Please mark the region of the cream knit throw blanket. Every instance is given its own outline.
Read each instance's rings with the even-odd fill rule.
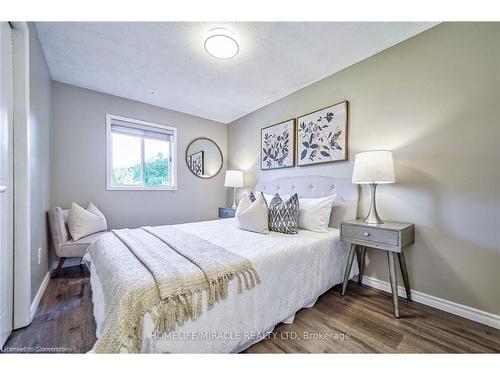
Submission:
[[[161,332],[173,331],[186,321],[196,319],[202,312],[203,291],[207,292],[209,309],[217,300],[227,298],[229,281],[236,277],[238,284],[238,292],[252,288],[261,281],[249,260],[191,234],[170,226],[117,230],[102,236],[88,248],[103,290],[106,308],[106,316],[100,336],[94,347],[95,353],[109,353],[118,352],[122,347],[126,347],[130,353],[141,351],[143,320],[144,315],[149,312],[155,324],[156,331]]]

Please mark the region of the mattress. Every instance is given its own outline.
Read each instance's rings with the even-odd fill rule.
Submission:
[[[173,332],[163,333],[154,332],[154,324],[148,313],[144,316],[142,352],[153,353],[228,353],[239,352],[266,337],[279,322],[291,323],[296,312],[302,308],[312,306],[319,296],[335,285],[341,283],[348,252],[348,245],[339,240],[339,229],[331,228],[325,233],[318,233],[302,230],[296,235],[283,234],[275,232],[265,235],[242,230],[237,227],[235,218],[175,225],[175,227],[204,239],[250,260],[261,278],[261,283],[253,289],[238,294],[236,280],[230,281],[228,298],[217,303],[208,311],[204,294],[204,312],[197,320],[187,322]],[[106,309],[101,285],[89,254],[86,259],[90,262],[92,295],[96,325],[96,334],[99,338],[105,316]],[[350,276],[357,274],[357,265],[354,265]]]

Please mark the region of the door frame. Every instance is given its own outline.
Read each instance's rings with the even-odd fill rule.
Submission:
[[[29,84],[30,80],[29,61],[29,31],[27,22],[10,22],[13,32],[13,117],[14,185],[14,301],[13,305],[14,313],[13,329],[23,328],[31,323],[31,268],[30,213],[30,196],[29,129]]]
[[[1,193],[2,227],[0,235],[1,249],[0,261],[2,265],[0,272],[1,276],[0,284],[1,288],[0,315],[1,320],[0,349],[6,343],[13,329],[14,254],[13,248],[14,244],[13,232],[14,228],[14,212],[13,201],[14,197],[13,176],[13,73],[13,31],[9,22],[1,21],[0,39],[1,59],[0,63],[1,87],[0,99],[2,112],[0,120],[0,137],[7,136],[2,140],[1,155],[1,184],[3,189]],[[1,237],[5,234],[5,238]]]

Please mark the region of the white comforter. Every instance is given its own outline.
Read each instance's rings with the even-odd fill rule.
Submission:
[[[295,312],[304,307],[311,307],[318,297],[333,286],[341,282],[348,252],[347,245],[339,241],[339,230],[331,228],[327,233],[318,233],[302,230],[296,235],[289,235],[272,232],[268,235],[259,234],[242,230],[236,227],[235,219],[226,219],[177,225],[178,228],[202,238],[249,259],[263,281],[255,288],[238,295],[235,280],[229,284],[229,298],[218,302],[210,311],[205,311],[197,320],[188,322],[173,332],[165,334],[154,334],[152,321],[149,315],[144,316],[143,352],[208,353],[222,353],[239,352],[263,338],[272,331],[275,325],[283,321],[289,323],[293,320]],[[91,264],[91,283],[98,338],[105,316],[105,309],[99,277]],[[358,271],[356,265],[352,270],[351,277]],[[87,260],[92,261],[87,254]]]

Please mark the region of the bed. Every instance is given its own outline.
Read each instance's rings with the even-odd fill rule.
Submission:
[[[292,323],[296,312],[301,309],[312,307],[319,296],[335,285],[341,283],[348,251],[347,246],[339,240],[339,221],[355,218],[357,209],[358,189],[349,180],[315,176],[283,178],[256,184],[255,190],[271,193],[289,194],[297,192],[300,197],[313,198],[337,194],[328,233],[319,233],[301,230],[295,236],[273,232],[268,235],[259,234],[242,230],[236,226],[236,219],[226,219],[175,225],[174,227],[247,258],[260,277],[261,283],[243,293],[237,293],[237,282],[229,282],[227,298],[220,300],[209,309],[203,304],[203,312],[196,320],[188,321],[170,332],[155,332],[153,320],[147,312],[144,316],[142,327],[142,340],[139,351],[149,353],[229,353],[240,352],[266,337],[279,322]],[[93,294],[94,312],[97,327],[96,334],[99,341],[107,310],[103,296],[103,287],[91,256],[86,255],[91,272],[91,286]],[[353,266],[351,277],[357,273],[357,267]],[[123,347],[119,351],[126,352],[127,348]],[[202,299],[208,299],[205,293]]]

